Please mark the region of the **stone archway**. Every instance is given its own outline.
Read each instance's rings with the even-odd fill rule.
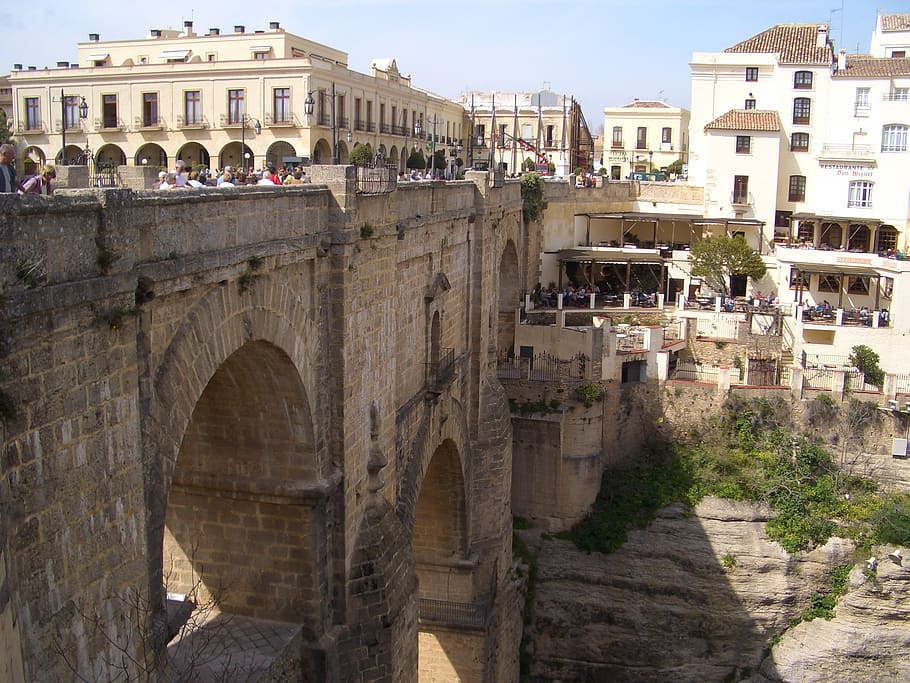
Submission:
[[[289,143],[285,141],[277,141],[268,147],[266,154],[266,165],[274,167],[276,169],[285,164],[284,158],[297,156],[295,148]]]
[[[236,184],[239,177],[243,175],[243,169],[246,169],[247,173],[254,171],[256,167],[255,155],[249,145],[244,144],[243,150],[240,141],[235,141],[227,144],[223,147],[219,155],[219,168],[223,169],[227,166],[231,166],[234,172],[235,180]]]
[[[95,166],[101,168],[111,168],[123,165],[126,165],[126,156],[122,149],[118,146],[113,144],[108,144],[98,148],[95,154]]]
[[[196,166],[203,165],[210,168],[210,155],[206,148],[201,144],[197,142],[189,142],[178,150],[177,154],[177,158],[185,162],[187,168],[191,169]]]
[[[162,168],[166,170],[168,167],[168,161],[167,154],[162,147],[154,143],[148,143],[137,150],[134,160],[136,165],[145,165]]]
[[[305,392],[291,360],[281,351],[267,342],[249,342],[227,359],[209,381],[194,410],[180,446],[168,499],[163,558],[164,575],[171,577],[168,591],[186,595],[198,584],[208,596],[217,596],[221,611],[284,621],[296,621],[310,606],[304,596],[313,594],[316,580],[312,557],[307,560],[300,552],[311,547],[312,511],[295,499],[292,490],[316,479],[316,468],[311,414]],[[298,560],[275,575],[275,557],[297,556]]]
[[[319,139],[316,144],[313,151],[313,159],[312,163],[322,165],[326,165],[331,164],[332,157],[331,146],[329,142],[324,139]]]
[[[514,242],[510,239],[506,244],[501,257],[499,273],[499,299],[497,327],[497,352],[500,358],[514,352],[514,329],[516,312],[520,306],[521,286],[521,278],[517,250]]]

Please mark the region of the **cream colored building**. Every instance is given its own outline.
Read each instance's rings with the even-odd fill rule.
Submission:
[[[594,159],[594,141],[580,106],[573,98],[547,90],[531,93],[481,92],[467,92],[460,97],[459,102],[466,111],[474,131],[467,141],[466,157],[470,166],[503,168],[507,173],[519,172],[525,164],[552,166],[556,175],[565,176],[577,169],[591,170]]]
[[[464,136],[465,112],[457,103],[415,87],[392,59],[374,59],[369,75],[351,70],[344,52],[286,32],[276,21],[266,30],[247,31],[244,26],[234,26],[231,34],[212,28],[198,35],[188,21],[182,30],[153,30],[141,40],[102,41],[97,33],[78,45],[78,63],[40,69],[19,65],[10,75],[16,139],[24,156],[38,162],[59,157],[65,131],[67,161],[76,161],[87,147],[99,164],[172,166],[176,160],[218,168],[226,166],[255,168],[284,162],[345,163],[355,143],[364,143],[403,168],[412,148],[429,146],[435,119],[437,144],[454,144]],[[84,98],[88,116],[81,118],[79,109]]]
[[[657,172],[676,161],[687,162],[690,112],[685,109],[672,106],[662,101],[636,99],[621,107],[608,107],[604,109],[604,152],[603,165],[607,168],[612,179],[627,178],[632,172]]]

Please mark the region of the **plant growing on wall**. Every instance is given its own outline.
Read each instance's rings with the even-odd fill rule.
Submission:
[[[543,197],[543,182],[539,174],[535,173],[528,173],[522,176],[520,183],[521,192],[523,203],[523,217],[526,222],[531,222],[540,218],[545,207],[545,203]]]
[[[734,237],[723,236],[711,237],[692,243],[689,257],[692,275],[702,277],[713,290],[725,296],[729,296],[731,289],[731,279],[735,276],[744,276],[754,279],[763,278],[767,269],[760,255],[749,246],[743,237],[738,235]]]

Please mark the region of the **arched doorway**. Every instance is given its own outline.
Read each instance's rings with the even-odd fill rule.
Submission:
[[[330,143],[321,138],[317,142],[313,152],[313,163],[324,165],[331,164],[332,156]]]
[[[62,156],[59,152],[55,158],[55,162],[59,165],[85,165],[85,149],[82,148],[75,145],[67,145],[64,153]],[[65,162],[62,160],[65,156]]]
[[[268,343],[255,340],[232,354],[212,376],[196,405],[182,439],[168,495],[162,556],[163,570],[169,600],[192,595],[195,601],[216,601],[218,613],[304,624],[315,631],[319,629],[320,599],[315,542],[319,520],[318,504],[301,499],[293,493],[315,481],[317,471],[311,411],[298,371],[283,351]]]
[[[285,141],[278,141],[270,145],[266,153],[266,165],[276,168],[286,164],[285,158],[296,158],[296,152],[294,147],[289,143]]]
[[[95,163],[96,167],[111,168],[119,166],[126,165],[126,156],[122,149],[118,146],[113,144],[107,144],[99,148],[95,154]]]
[[[499,295],[497,328],[497,352],[500,359],[514,354],[514,329],[516,312],[521,304],[521,276],[519,268],[517,250],[513,241],[509,240],[506,244],[500,261],[499,278]]]
[[[345,165],[349,163],[350,155],[350,150],[347,143],[339,140],[338,145],[338,164]]]
[[[229,165],[233,168],[235,175],[235,183],[237,182],[236,175],[241,173],[244,168],[249,173],[255,170],[256,166],[255,156],[249,145],[246,145],[242,156],[241,151],[241,143],[239,141],[229,143],[224,147],[219,155],[219,168],[222,169]]]
[[[167,155],[164,149],[155,143],[149,143],[139,148],[135,157],[135,164],[142,166],[146,165],[159,168],[166,171],[168,167],[168,160]]]
[[[30,146],[25,149],[23,153],[23,168],[25,176],[34,175],[40,172],[41,167],[46,163],[46,158],[43,151],[39,147]]]
[[[210,155],[204,146],[197,142],[189,142],[177,151],[177,159],[184,161],[187,168],[192,169],[199,165],[210,167]]]

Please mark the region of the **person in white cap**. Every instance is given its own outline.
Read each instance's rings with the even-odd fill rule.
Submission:
[[[179,158],[175,164],[176,187],[180,188],[186,186],[188,177],[185,167],[185,162]]]

